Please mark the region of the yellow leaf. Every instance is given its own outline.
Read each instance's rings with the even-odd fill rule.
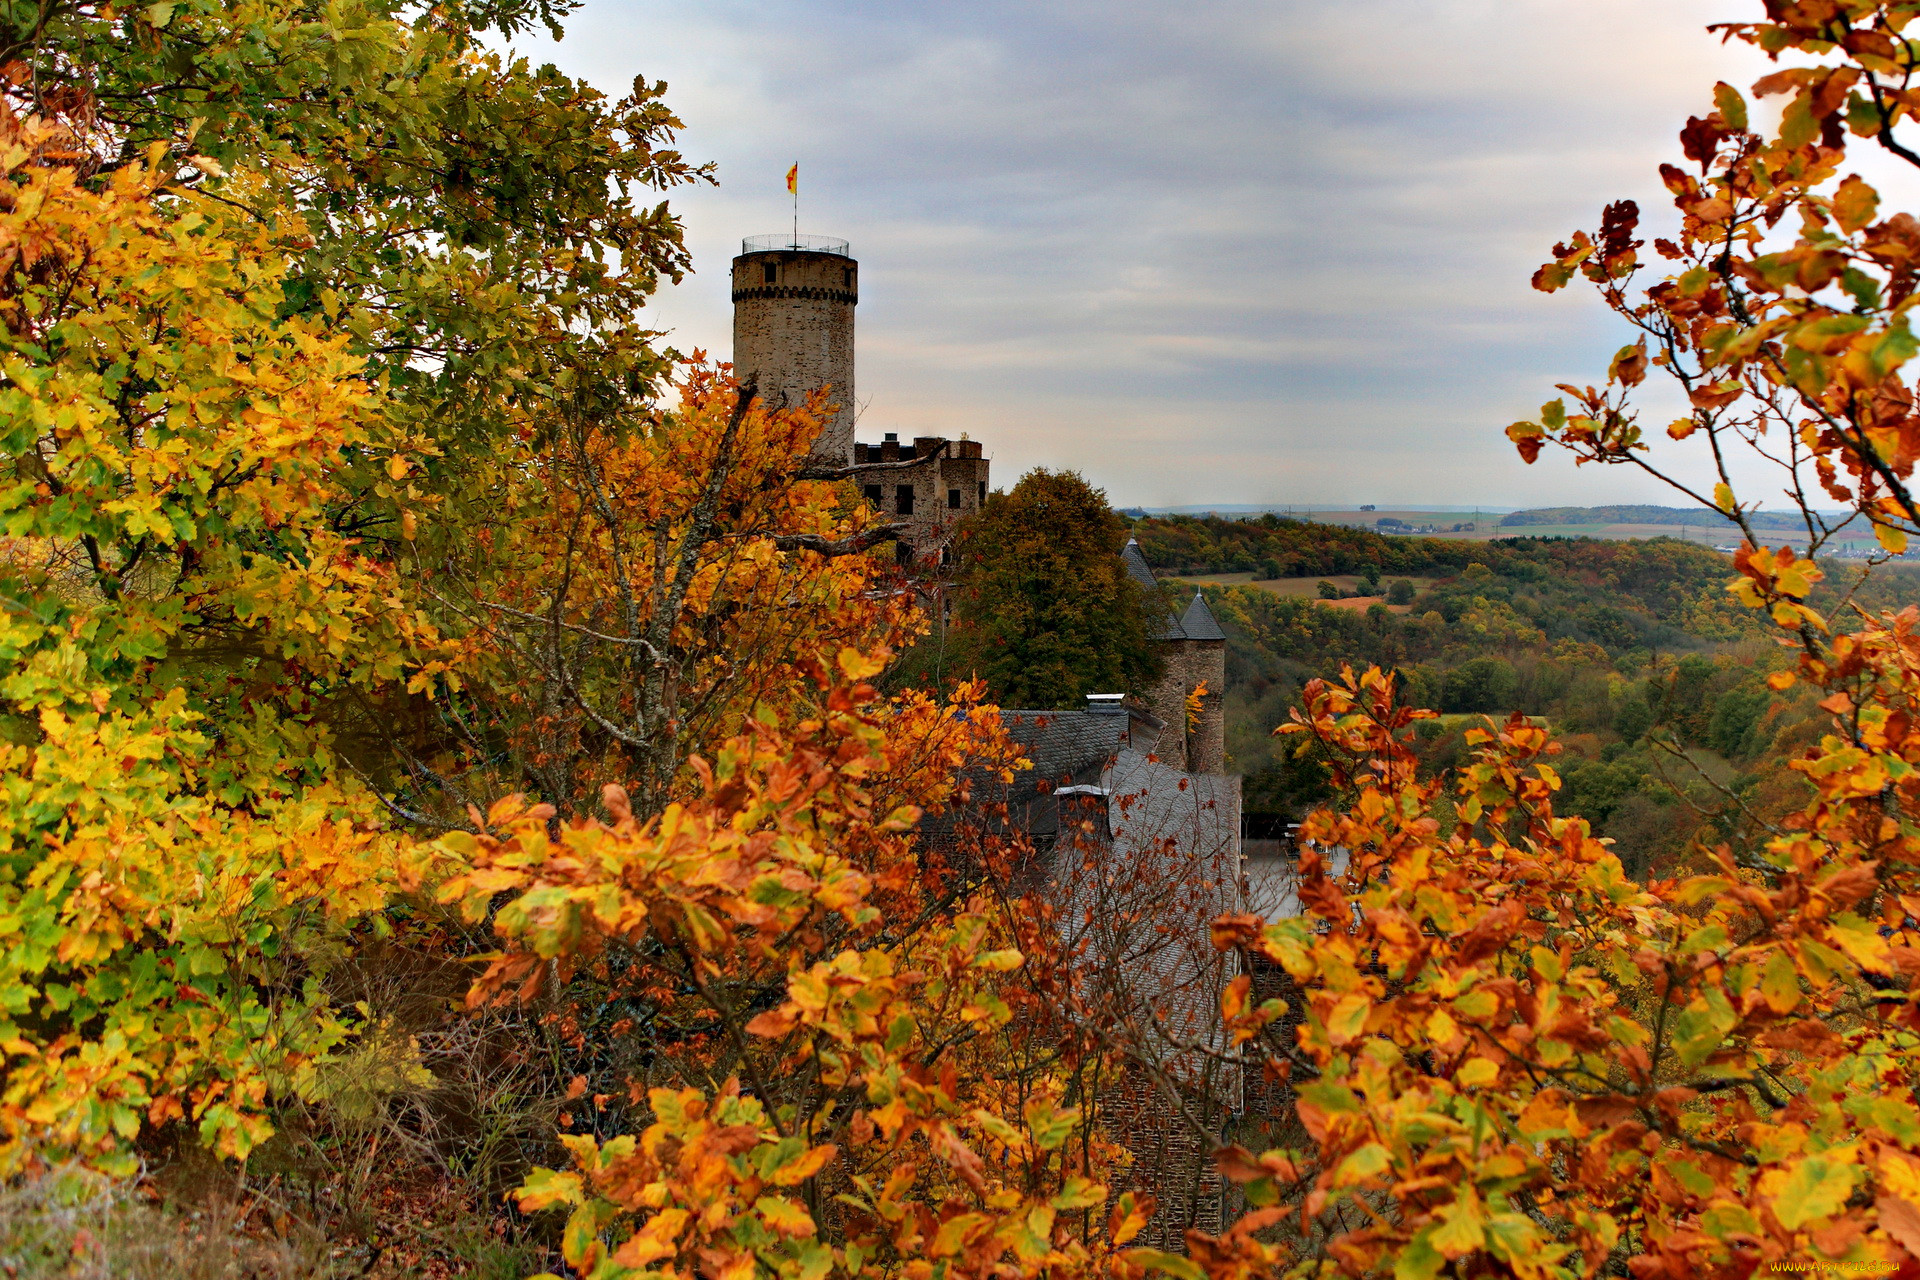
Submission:
[[[583,1197],[583,1184],[579,1174],[536,1168],[514,1194],[516,1202],[522,1211],[531,1212],[561,1204],[579,1204]]]
[[[1370,1143],[1356,1150],[1343,1159],[1335,1170],[1332,1186],[1343,1187],[1360,1183],[1391,1170],[1391,1159],[1385,1147],[1378,1143]]]
[[[1349,993],[1337,1003],[1327,1019],[1329,1037],[1335,1045],[1343,1045],[1358,1037],[1364,1029],[1372,1004],[1371,998],[1364,993]]]
[[[1716,505],[1721,511],[1729,513],[1735,510],[1736,504],[1735,497],[1731,488],[1728,484],[1723,482],[1715,485],[1714,492],[1714,500]]]
[[[1908,538],[1906,531],[1885,524],[1876,522],[1873,527],[1876,538],[1881,547],[1893,554],[1901,554],[1906,550]]]
[[[1920,1204],[1920,1162],[1888,1147],[1883,1154],[1878,1169],[1884,1187],[1889,1191],[1915,1204]]]
[[[1781,951],[1775,951],[1770,958],[1761,978],[1761,994],[1770,1008],[1777,1013],[1788,1013],[1800,1002],[1801,994],[1797,971],[1790,957]]]
[[[1430,1238],[1432,1246],[1449,1259],[1456,1259],[1480,1249],[1484,1241],[1484,1216],[1481,1207],[1469,1191],[1469,1198],[1457,1201],[1443,1210],[1443,1221]]]
[[[1112,1243],[1117,1247],[1128,1243],[1142,1232],[1150,1222],[1150,1215],[1143,1206],[1139,1204],[1134,1193],[1130,1191],[1123,1194],[1116,1203],[1109,1222],[1109,1232]]]
[[[1854,959],[1861,967],[1874,972],[1890,972],[1892,968],[1888,939],[1881,936],[1873,924],[1849,913],[1833,919],[1829,937],[1832,942]]]
[[[405,456],[395,455],[388,460],[388,471],[390,478],[396,481],[402,479],[407,473],[409,464]]]
[[[1833,1152],[1823,1156],[1811,1156],[1795,1162],[1772,1201],[1775,1214],[1783,1226],[1795,1231],[1805,1224],[1838,1214],[1850,1195],[1861,1172],[1858,1167],[1835,1158]]]
[[[880,673],[885,667],[885,660],[881,657],[848,647],[841,649],[836,657],[837,664],[846,678],[852,681],[862,681]]]
[[[1468,1061],[1456,1074],[1455,1078],[1457,1082],[1468,1087],[1479,1087],[1493,1083],[1499,1077],[1499,1067],[1492,1061],[1483,1057],[1476,1057]]]
[[[668,1208],[659,1211],[614,1253],[611,1260],[621,1267],[640,1268],[660,1259],[674,1256],[678,1251],[677,1238],[690,1216],[686,1209]]]
[[[931,1256],[937,1258],[951,1257],[961,1252],[970,1238],[991,1221],[984,1214],[969,1213],[952,1216],[943,1222],[929,1250]]]
[[[755,1207],[764,1222],[778,1234],[796,1238],[813,1237],[816,1233],[816,1224],[805,1209],[784,1197],[763,1196],[756,1200]]]
[[[824,1144],[810,1150],[798,1159],[781,1167],[774,1172],[770,1180],[773,1184],[781,1186],[794,1186],[817,1174],[837,1153],[837,1146],[833,1144]]]

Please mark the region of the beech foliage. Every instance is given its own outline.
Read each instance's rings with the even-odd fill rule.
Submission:
[[[515,1176],[518,1209],[552,1225],[554,1266],[592,1277],[1073,1277],[1737,1275],[1807,1261],[1920,1269],[1919,927],[1920,610],[1836,618],[1814,597],[1835,501],[1896,550],[1920,524],[1909,486],[1920,430],[1906,380],[1919,231],[1843,165],[1862,140],[1907,162],[1912,5],[1806,0],[1722,29],[1787,61],[1753,89],[1787,101],[1778,131],[1755,131],[1743,93],[1722,84],[1663,174],[1682,219],[1649,281],[1629,204],[1556,249],[1539,287],[1587,281],[1638,334],[1606,372],[1508,431],[1518,448],[1658,471],[1633,405],[1648,376],[1675,377],[1691,405],[1670,440],[1773,457],[1803,516],[1797,542],[1770,546],[1729,477],[1688,491],[1743,530],[1729,604],[1783,645],[1772,689],[1808,689],[1828,721],[1793,759],[1800,799],[1701,849],[1687,875],[1636,880],[1585,818],[1561,812],[1557,744],[1527,717],[1481,722],[1454,768],[1420,768],[1417,710],[1378,667],[1316,679],[1282,733],[1323,761],[1336,800],[1306,818],[1293,917],[1215,911],[1222,884],[1146,884],[1105,863],[1092,886],[1133,947],[1171,933],[1219,1019],[1177,1043],[1106,952],[1068,948],[1059,882],[993,800],[1028,768],[980,683],[883,695],[876,681],[932,623],[848,478],[800,472],[826,403],[769,409],[705,358],[657,350],[636,315],[652,287],[686,268],[677,221],[639,194],[706,177],[671,148],[676,122],[647,82],[620,102],[490,49],[555,6],[175,2],[25,7],[0,40],[0,428],[11,469],[0,499],[0,1174],[80,1167],[128,1177],[167,1140],[249,1160],[302,1103],[324,1109],[353,1047],[391,1043],[417,1078],[417,1047],[338,981],[344,959],[394,947],[471,969],[463,1018],[511,1007],[538,1030],[562,1132]],[[1151,679],[1143,609],[1116,561],[1125,530],[1078,477],[1038,475],[982,513],[977,628],[1027,656],[988,675],[1005,695],[1048,701]],[[1231,1191],[1220,1230],[1147,1249],[1154,1187],[1134,1188],[1109,1099],[1144,1078]],[[1275,1102],[1279,1147],[1183,1106],[1175,1059]]]

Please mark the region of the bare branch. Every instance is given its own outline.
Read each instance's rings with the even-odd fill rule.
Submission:
[[[836,557],[861,553],[879,544],[903,538],[910,526],[903,522],[874,527],[838,540],[833,540],[817,534],[800,534],[774,535],[772,540],[777,548],[783,551],[811,551],[827,557]]]
[[[949,442],[943,438],[934,438],[933,446],[923,454],[916,449],[916,457],[892,462],[879,462],[857,463],[842,467],[811,466],[804,468],[795,474],[795,480],[838,480],[872,472],[898,471],[920,466],[933,459]]]

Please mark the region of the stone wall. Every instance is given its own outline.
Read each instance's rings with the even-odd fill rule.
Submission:
[[[1149,711],[1166,724],[1154,752],[1161,760],[1175,768],[1194,773],[1217,774],[1224,772],[1224,731],[1225,641],[1172,640],[1162,643],[1166,672],[1147,698]],[[1198,724],[1191,731],[1187,729],[1186,698],[1202,681],[1208,686]]]
[[[841,467],[851,462],[855,419],[854,348],[854,313],[858,298],[858,263],[841,254],[784,250],[743,254],[733,259],[734,363],[737,377],[757,376],[761,398],[773,407],[800,405],[810,393],[827,386],[834,408],[812,450],[813,459]]]
[[[895,441],[853,445],[854,463],[888,463],[911,459],[921,460],[914,466],[862,474],[857,479],[867,500],[888,520],[904,520],[911,525],[905,544],[922,568],[937,568],[943,549],[948,546],[958,523],[978,510],[987,491],[990,461],[983,457],[979,441],[942,441],[922,436],[907,445]],[[903,501],[902,490],[907,490],[911,500]]]
[[[1111,1190],[1109,1203],[1128,1190],[1154,1199],[1156,1209],[1145,1230],[1133,1244],[1185,1255],[1185,1232],[1190,1229],[1218,1235],[1224,1228],[1224,1189],[1211,1157],[1211,1146],[1173,1099],[1145,1073],[1129,1067],[1122,1079],[1101,1098],[1099,1109],[1111,1137],[1127,1149],[1133,1164]],[[1202,1114],[1201,1121],[1219,1123],[1218,1115]]]

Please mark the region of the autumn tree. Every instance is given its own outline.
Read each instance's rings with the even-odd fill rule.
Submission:
[[[579,1169],[533,1175],[521,1203],[577,1205],[560,1245],[568,1265],[609,1275],[657,1262],[876,1275],[936,1257],[984,1273],[1089,1270],[1141,1229],[1143,1207],[1105,1194],[1112,1152],[1090,1134],[1058,1043],[1027,1037],[1019,922],[990,846],[932,847],[920,822],[965,801],[971,778],[1021,767],[975,687],[885,700],[867,682],[925,622],[849,479],[802,463],[818,405],[769,412],[718,368],[656,356],[634,313],[657,279],[683,266],[677,222],[631,195],[699,176],[664,145],[676,124],[644,83],[622,104],[485,47],[553,9],[180,5],[48,7],[6,52],[0,212],[0,406],[15,482],[4,496],[4,874],[0,874],[0,1165],[8,1176],[75,1161],[125,1175],[163,1134],[244,1161],[297,1099],[324,1106],[345,1053],[386,1036],[382,1012],[343,995],[337,970],[368,941],[459,962],[496,943],[473,1003],[512,1003],[533,1041],[506,1052],[549,1059],[606,1142],[570,1140]]]
[[[1149,688],[1159,672],[1154,623],[1165,606],[1149,598],[1127,576],[1120,556],[1127,539],[1125,522],[1077,472],[1036,468],[1009,491],[996,492],[960,532],[947,670],[983,677],[998,700],[1008,705],[1042,708],[1071,707],[1091,692],[1137,692]]]
[[[323,956],[444,857],[393,820],[391,727],[449,683],[477,648],[413,581],[402,548],[463,541],[459,516],[500,491],[499,442],[548,429],[525,405],[624,403],[662,370],[634,316],[647,291],[685,264],[675,221],[633,194],[699,176],[662,144],[676,124],[645,84],[623,103],[488,51],[484,40],[556,15],[552,8],[170,4],[141,7],[52,3],[17,12],[0,38],[0,111],[6,180],[0,248],[5,434],[15,482],[6,495],[8,864],[0,911],[6,953],[0,1147],[9,1166],[77,1155],[122,1169],[140,1132],[184,1119],[221,1152],[242,1155],[269,1131],[268,1100],[312,1090],[315,1068],[362,1020],[325,992]]]
[[[1680,228],[1643,259],[1636,206],[1623,200],[1556,249],[1534,282],[1549,293],[1581,278],[1638,334],[1595,385],[1575,387],[1508,432],[1529,462],[1552,443],[1589,462],[1642,469],[1722,514],[1744,536],[1731,591],[1768,621],[1794,660],[1771,684],[1815,686],[1828,731],[1791,762],[1808,794],[1787,816],[1694,851],[1696,874],[1637,883],[1583,820],[1556,813],[1555,743],[1519,716],[1474,732],[1472,758],[1451,777],[1421,779],[1404,740],[1415,719],[1379,670],[1314,683],[1290,733],[1335,761],[1341,802],[1308,818],[1296,919],[1220,919],[1216,942],[1285,973],[1290,994],[1263,1003],[1230,991],[1222,1008],[1269,1073],[1290,1081],[1301,1138],[1290,1150],[1222,1152],[1221,1167],[1259,1207],[1223,1239],[1193,1239],[1193,1262],[1215,1276],[1293,1265],[1318,1274],[1731,1277],[1768,1269],[1910,1270],[1920,1265],[1920,1112],[1915,1106],[1920,838],[1914,762],[1920,759],[1920,611],[1831,617],[1807,603],[1822,572],[1811,557],[1848,523],[1869,525],[1892,552],[1920,525],[1910,481],[1920,433],[1909,383],[1917,224],[1844,166],[1860,139],[1901,163],[1920,164],[1911,146],[1914,6],[1866,0],[1767,3],[1765,19],[1716,27],[1781,62],[1752,92],[1785,100],[1778,128],[1757,128],[1746,95],[1724,83],[1680,135],[1686,163],[1662,166]],[[1760,495],[1741,492],[1736,458],[1765,462],[1800,512],[1794,550],[1749,516]],[[1674,378],[1687,412],[1649,432],[1635,409],[1643,382]],[[1275,1035],[1290,1006],[1303,1021]]]

